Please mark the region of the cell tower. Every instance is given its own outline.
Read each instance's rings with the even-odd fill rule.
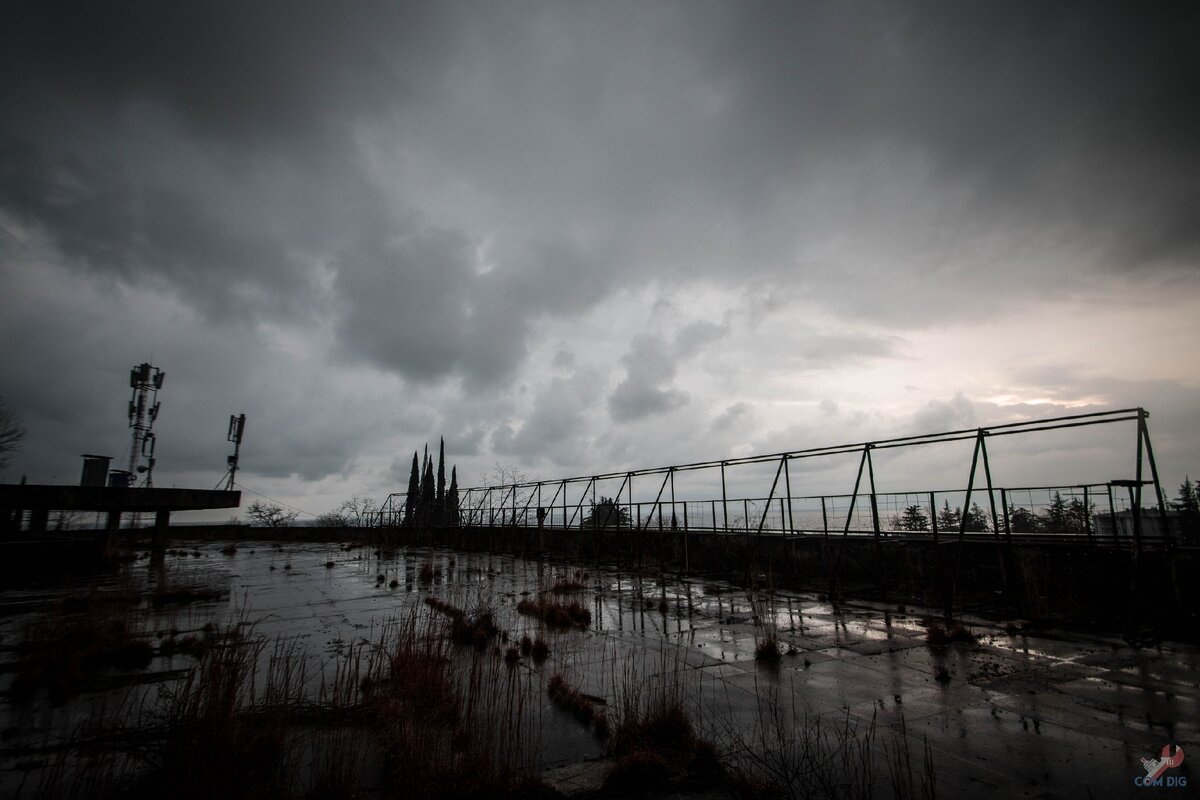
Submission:
[[[225,491],[232,491],[239,462],[240,452],[240,445],[242,441],[246,418],[244,413],[237,416],[230,416],[227,440],[235,444],[235,450],[233,455],[227,457],[228,470]]]
[[[135,475],[145,473],[144,486],[152,487],[152,473],[155,463],[155,435],[152,429],[161,407],[156,394],[162,386],[166,373],[148,363],[143,363],[131,369],[130,375],[131,399],[129,403],[129,426],[132,430],[132,440],[129,463],[129,472],[132,480],[136,481]]]

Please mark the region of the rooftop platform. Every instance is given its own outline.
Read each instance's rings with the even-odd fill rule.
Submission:
[[[29,512],[27,532],[40,535],[47,531],[50,511],[85,511],[106,512],[108,516],[107,529],[111,532],[118,530],[123,513],[154,513],[156,535],[168,526],[171,512],[210,509],[235,508],[240,505],[240,491],[167,488],[140,488],[26,484],[22,485],[0,485],[0,533],[10,537],[19,533],[23,525],[24,512]]]
[[[27,485],[0,485],[0,508],[12,510],[68,510],[134,512],[180,511],[225,508],[237,508],[240,504],[240,491],[167,488],[117,488],[86,486],[25,484]]]

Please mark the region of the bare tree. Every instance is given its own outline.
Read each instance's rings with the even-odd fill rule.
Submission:
[[[318,527],[331,528],[341,528],[350,527],[351,523],[346,514],[342,513],[339,506],[339,508],[317,516],[315,522]]]
[[[490,472],[480,473],[480,485],[486,487],[510,486],[529,482],[528,474],[512,464],[502,464],[497,460]],[[484,508],[484,494],[476,493],[466,502],[460,499],[460,510],[467,512],[470,519]],[[520,509],[525,508],[536,490],[536,487],[527,487],[514,493],[510,500]],[[495,504],[502,494],[493,492],[489,499],[489,504]]]
[[[287,527],[293,524],[298,516],[297,512],[287,512],[278,505],[270,504],[265,504],[260,501],[255,501],[246,510],[246,514],[253,524],[271,528]]]
[[[9,405],[0,396],[0,467],[6,466],[14,454],[20,451],[26,431]]]
[[[497,461],[491,471],[487,473],[481,473],[481,485],[486,486],[510,485],[516,483],[523,483],[528,481],[528,476],[515,465],[503,465]]]
[[[369,527],[378,512],[378,505],[372,497],[355,495],[341,504],[336,512],[346,519],[346,526],[357,527]]]

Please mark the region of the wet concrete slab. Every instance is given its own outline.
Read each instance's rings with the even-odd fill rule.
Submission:
[[[1009,630],[981,619],[967,619],[977,641],[931,646],[924,639],[932,612],[877,603],[835,606],[813,594],[778,592],[756,596],[726,583],[637,574],[609,566],[540,562],[508,556],[421,549],[388,551],[335,545],[240,542],[232,555],[220,552],[226,543],[200,542],[180,546],[159,569],[142,560],[72,592],[127,589],[149,592],[158,581],[218,587],[221,600],[145,611],[150,629],[188,631],[238,615],[265,637],[289,637],[323,659],[377,637],[386,620],[409,613],[431,595],[463,608],[487,604],[512,642],[525,634],[546,639],[551,653],[543,664],[523,657],[519,669],[539,685],[558,673],[605,709],[631,674],[641,681],[667,680],[681,687],[705,730],[717,736],[752,736],[766,714],[847,720],[901,737],[917,753],[927,744],[934,756],[939,795],[1013,797],[1119,797],[1136,792],[1132,779],[1142,773],[1141,758],[1157,755],[1165,744],[1190,745],[1200,733],[1200,662],[1196,649],[1180,644],[1138,649],[1118,639],[1059,631]],[[595,785],[605,744],[540,693],[535,707],[541,763],[563,787]],[[0,691],[11,681],[15,647],[31,620],[68,591],[61,586],[0,591]],[[93,705],[113,700],[101,695],[80,698],[65,708],[17,709],[0,703],[0,724],[7,731],[24,725],[42,738],[77,725]],[[519,600],[540,596],[579,601],[593,613],[588,629],[554,629],[516,610]],[[755,649],[767,634],[776,637],[784,654],[774,665],[755,660]],[[157,657],[149,669],[168,673],[190,664],[186,656]],[[552,596],[551,587],[567,579],[584,584],[579,592]],[[1193,761],[1174,771],[1191,781]],[[10,769],[14,759],[0,755],[0,765]]]

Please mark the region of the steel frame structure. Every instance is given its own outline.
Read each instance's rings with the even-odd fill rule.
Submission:
[[[1147,424],[1148,412],[1137,407],[840,445],[592,475],[467,488],[461,494],[458,525],[465,528],[537,527],[536,509],[544,509],[543,526],[548,529],[594,529],[598,525],[586,521],[586,510],[595,508],[599,483],[621,480],[612,501],[619,510],[615,524],[598,526],[644,532],[651,529],[704,533],[716,532],[765,535],[872,536],[876,539],[922,537],[940,543],[988,535],[999,541],[1033,536],[1012,530],[1009,501],[1014,493],[1058,490],[1081,496],[1087,513],[1084,532],[1052,531],[1038,536],[1071,537],[1090,543],[1098,543],[1090,512],[1096,498],[1107,499],[1110,515],[1117,517],[1114,489],[1127,489],[1130,509],[1142,509],[1145,486],[1152,486],[1160,520],[1159,533],[1169,539],[1166,509]],[[993,482],[987,442],[992,437],[1037,434],[1054,430],[1135,422],[1136,454],[1133,477],[1106,482],[1044,487],[998,487]],[[877,492],[872,452],[960,441],[975,442],[965,489]],[[793,461],[859,454],[853,489],[849,494],[793,495],[790,465]],[[884,530],[879,502],[914,495],[928,498],[932,529],[925,531]],[[730,497],[727,483],[727,470],[740,465],[777,463],[769,491],[765,497]],[[675,474],[719,469],[721,490],[720,498],[681,499],[676,496]],[[957,530],[938,530],[936,499],[949,495],[965,497]],[[377,524],[394,527],[403,523],[404,494],[390,494],[378,513]],[[986,495],[990,531],[967,531],[972,498]],[[634,479],[653,478],[654,501],[633,501]],[[1132,546],[1140,551],[1145,544],[1143,513],[1132,513]],[[817,524],[815,510],[797,514],[797,504],[814,509],[819,503],[821,524]],[[870,516],[866,526],[853,524],[863,516]]]

